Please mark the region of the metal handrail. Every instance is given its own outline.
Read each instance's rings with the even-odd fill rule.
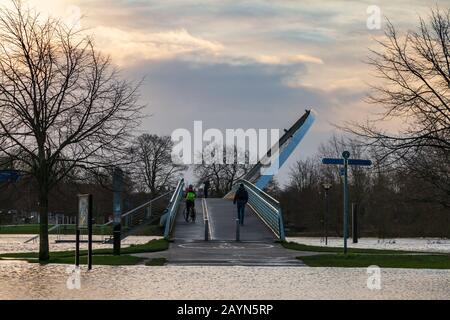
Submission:
[[[159,200],[171,194],[171,192],[168,192],[143,204],[121,215],[121,219],[126,217],[142,209],[143,208],[147,207],[158,200]],[[104,224],[103,226],[107,226],[113,223],[115,221],[109,221],[109,222]]]
[[[280,205],[279,201],[274,198],[270,195],[249,181],[245,180],[246,179],[242,179],[238,182],[241,183],[243,183],[248,186],[249,186],[254,190],[261,194],[264,201],[268,202],[270,204],[275,208],[278,208]]]
[[[149,201],[125,213],[121,215],[121,219],[125,218],[144,208],[148,207],[155,202],[173,193],[169,191],[170,192],[168,192]],[[57,239],[58,240],[60,240],[61,236],[61,228],[65,226],[73,226],[69,224],[57,224],[47,230],[50,232],[56,229]],[[39,235],[36,235],[31,238],[25,241],[24,243],[28,243],[34,241],[39,238]],[[102,229],[112,224],[113,224],[114,221],[110,221],[106,223],[98,226]],[[171,202],[172,202],[173,197],[172,195]],[[103,233],[102,231],[102,235],[105,236],[105,235]]]
[[[26,244],[33,241],[33,242],[38,239],[40,235],[37,235],[33,236],[33,237],[29,239],[24,242]],[[54,226],[48,229],[48,233],[49,233],[54,230],[59,228],[59,225],[54,225]]]
[[[161,218],[164,218],[165,222],[165,228],[164,237],[167,241],[169,239],[171,231],[172,231],[175,220],[176,215],[180,201],[182,197],[184,190],[184,179],[181,179],[178,184],[176,189],[171,198],[171,200],[167,208],[167,213]]]
[[[246,186],[249,194],[249,199],[248,204],[255,212],[260,218],[272,231],[281,241],[285,241],[285,233],[281,207],[278,201],[257,187],[252,183],[245,180],[241,180],[233,187],[233,191],[237,191],[238,188],[241,183]]]

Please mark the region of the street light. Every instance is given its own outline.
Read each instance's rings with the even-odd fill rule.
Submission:
[[[324,225],[325,244],[328,245],[328,228],[326,219],[328,215],[329,207],[329,200],[328,193],[331,188],[332,188],[332,184],[328,183],[323,183],[322,186],[324,188],[325,192],[325,196],[326,208],[323,221]]]

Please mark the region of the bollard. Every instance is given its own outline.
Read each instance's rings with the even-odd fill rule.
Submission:
[[[353,243],[358,243],[358,207],[356,203],[352,203],[352,229]]]
[[[209,241],[209,220],[207,219],[204,220],[205,228],[205,241]]]
[[[121,226],[122,225],[118,224],[114,226],[113,233],[113,254],[117,256],[120,255],[121,247]]]
[[[240,220],[238,219],[236,219],[236,241],[240,241]]]
[[[75,263],[76,267],[79,267],[80,263],[80,231],[77,227],[76,232],[76,253],[75,257],[76,257]]]
[[[88,260],[87,262],[88,266],[88,270],[92,270],[93,261],[92,256],[93,256],[92,252],[93,236],[93,225],[94,221],[93,216],[93,196],[89,194],[88,217]]]

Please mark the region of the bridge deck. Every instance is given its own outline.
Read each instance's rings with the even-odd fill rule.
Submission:
[[[202,198],[196,201],[197,223],[185,223],[183,215],[184,203],[181,204],[177,215],[173,236],[174,241],[170,246],[170,250],[165,252],[147,253],[136,255],[145,258],[165,257],[170,265],[217,265],[262,266],[304,266],[296,257],[300,252],[284,249],[281,245],[274,242],[275,236],[251,209],[247,207],[244,225],[241,229],[241,242],[235,242],[236,236],[236,225],[237,209],[230,200],[220,199],[207,199],[204,203]],[[210,241],[204,241],[204,216],[207,216],[210,222]]]
[[[178,240],[204,240],[204,232],[205,228],[204,225],[203,208],[201,199],[197,199],[195,204],[196,208],[196,223],[187,223],[184,218],[183,213],[185,207],[185,203],[181,203],[178,212],[175,223],[173,237]]]
[[[196,201],[196,207],[197,219],[196,223],[189,223],[185,222],[183,215],[185,204],[181,203],[176,219],[174,234],[174,239],[187,241],[200,240],[204,240],[205,229],[204,222],[204,215],[207,213],[210,225],[210,240],[227,241],[232,241],[236,239],[236,227],[237,209],[231,200],[223,199],[206,199],[206,207],[201,198]],[[244,223],[244,226],[240,227],[240,241],[274,242],[275,236],[269,229],[251,209],[247,206]]]
[[[236,239],[236,229],[237,209],[231,200],[223,199],[206,199],[211,229],[211,240],[224,240],[228,241]],[[251,209],[247,206],[245,215],[244,224],[240,229],[240,239],[243,241],[263,241],[273,242],[275,236]]]

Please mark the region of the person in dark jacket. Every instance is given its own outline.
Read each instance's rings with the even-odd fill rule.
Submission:
[[[210,184],[209,180],[206,180],[204,183],[204,198],[208,198],[210,186]]]
[[[237,204],[238,216],[239,221],[242,226],[244,225],[245,208],[248,201],[248,193],[243,184],[241,184],[239,188],[236,192],[233,203]]]

